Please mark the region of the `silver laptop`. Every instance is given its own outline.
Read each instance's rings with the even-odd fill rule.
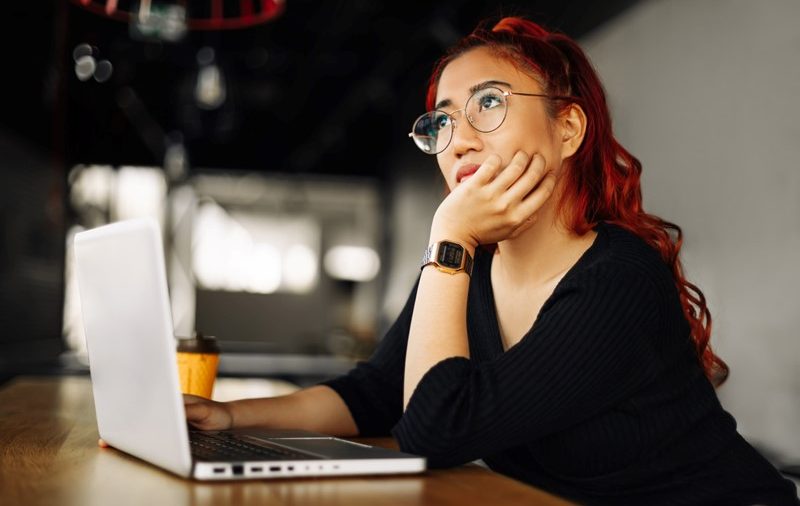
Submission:
[[[321,434],[288,430],[193,431],[187,425],[177,369],[176,354],[160,228],[155,220],[137,219],[114,223],[76,234],[74,244],[79,289],[99,434],[111,446],[179,475],[204,480],[251,479],[366,474],[418,473],[426,469],[426,460],[421,457],[355,443]]]

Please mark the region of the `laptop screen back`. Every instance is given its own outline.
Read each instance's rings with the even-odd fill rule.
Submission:
[[[190,475],[191,461],[185,416],[178,378],[173,331],[165,272],[163,249],[159,227],[154,220],[138,219],[115,223],[76,234],[74,243],[78,283],[100,436],[112,446],[183,476]]]

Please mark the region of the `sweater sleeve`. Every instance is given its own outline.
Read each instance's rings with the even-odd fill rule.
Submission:
[[[386,436],[402,416],[403,386],[403,376],[408,335],[419,279],[415,285],[403,309],[370,358],[364,362],[360,362],[347,374],[322,383],[331,388],[343,399],[355,421],[361,436]]]
[[[658,313],[652,284],[645,274],[617,265],[604,264],[603,268],[590,269],[568,286],[560,287],[542,308],[534,325],[521,341],[493,360],[479,363],[460,357],[448,358],[433,366],[421,379],[393,433],[403,451],[426,456],[431,467],[451,466],[482,458],[502,450],[524,444],[592,417],[628,396],[649,377],[647,363],[652,364],[652,339],[657,331]]]

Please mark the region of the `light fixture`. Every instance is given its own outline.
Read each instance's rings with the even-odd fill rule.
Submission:
[[[225,78],[215,60],[215,53],[212,47],[203,47],[198,52],[196,56],[197,61],[200,66],[198,72],[194,90],[194,96],[198,107],[208,110],[212,110],[217,108],[225,102],[226,96],[226,87]]]
[[[111,76],[113,72],[113,65],[106,59],[99,58],[99,49],[86,43],[83,43],[76,46],[73,50],[73,59],[75,63],[74,69],[75,73],[79,80],[83,81],[87,81],[92,78],[101,83],[107,81]]]
[[[370,247],[351,245],[338,245],[329,249],[324,256],[324,266],[326,271],[332,278],[346,281],[365,282],[374,279],[380,269],[380,258],[376,251]]]
[[[182,37],[186,30],[228,30],[245,28],[268,22],[279,16],[285,9],[285,0],[258,0],[234,2],[226,2],[222,0],[170,0],[141,0],[137,2],[120,2],[116,0],[72,0],[73,3],[96,14],[116,20],[130,23],[144,34],[159,37],[165,40],[174,41]]]

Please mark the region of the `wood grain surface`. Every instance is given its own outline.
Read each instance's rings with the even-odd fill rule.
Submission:
[[[306,478],[205,483],[181,478],[111,448],[102,449],[97,446],[98,436],[89,378],[83,376],[17,377],[0,389],[0,504],[4,506],[64,506],[251,505],[379,506],[430,505],[566,505],[570,503],[547,493],[473,464],[445,470],[431,470],[417,476]],[[386,447],[397,447],[391,438],[368,439],[360,437],[360,442]]]

